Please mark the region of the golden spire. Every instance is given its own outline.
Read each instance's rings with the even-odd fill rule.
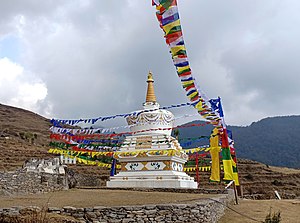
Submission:
[[[155,95],[153,81],[154,83],[153,77],[151,72],[149,71],[147,83],[148,83],[147,90],[146,98],[146,102],[156,102],[156,97]]]

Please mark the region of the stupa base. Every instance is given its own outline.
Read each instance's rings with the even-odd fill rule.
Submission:
[[[194,178],[189,176],[185,172],[169,171],[140,171],[138,172],[121,172],[115,176],[110,178],[110,181],[107,182],[107,187],[110,188],[185,188],[196,189],[198,184],[194,181]]]
[[[116,181],[108,181],[107,183],[107,187],[110,188],[181,188],[196,189],[197,187],[197,183],[193,181],[181,180],[138,180],[124,181],[120,181],[114,180]]]

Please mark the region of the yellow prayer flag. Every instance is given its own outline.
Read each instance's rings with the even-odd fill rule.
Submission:
[[[165,32],[165,33],[169,33],[169,32],[173,27],[180,26],[180,20],[179,19],[162,27]]]
[[[171,48],[170,48],[172,56],[175,56],[178,52],[182,50],[186,50],[185,46],[183,45],[178,45],[180,46],[175,46]],[[186,69],[188,69],[191,67],[187,66],[186,65]],[[179,68],[178,66],[178,72],[181,72],[179,70],[183,70],[181,69],[179,69],[180,67]]]
[[[211,147],[210,153],[211,155],[212,163],[210,180],[219,182],[220,180],[220,161],[219,159],[220,147]]]
[[[191,81],[183,81],[182,83],[183,87],[187,87],[189,85],[194,83],[194,80],[189,80]]]
[[[198,93],[199,92],[195,92],[189,95],[188,96],[190,99],[197,95]]]
[[[177,67],[177,72],[179,73],[184,71],[190,69],[190,67],[188,64],[187,66],[181,67]]]
[[[237,172],[233,172],[233,178],[236,186],[237,186],[241,185],[239,184],[239,180],[238,173]]]
[[[230,160],[224,160],[223,158],[224,177],[224,180],[228,180],[230,181],[234,179],[233,176],[232,161]]]
[[[158,10],[159,12],[162,7],[162,5],[157,5],[156,8],[157,12]]]
[[[236,187],[237,186],[241,185],[239,184],[239,180],[238,173],[235,171],[233,171],[233,179],[235,183]],[[236,168],[237,166],[236,162],[232,159],[232,156],[231,158],[232,166]]]
[[[219,182],[220,180],[220,164],[219,155],[220,151],[219,142],[218,129],[216,128],[214,128],[210,138],[210,148],[211,146],[210,152],[212,161],[211,168],[211,173],[210,180]]]
[[[198,111],[202,111],[203,110],[202,105],[202,101],[199,101],[195,106],[195,107]]]

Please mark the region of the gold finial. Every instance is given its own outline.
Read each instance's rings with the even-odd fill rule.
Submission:
[[[152,73],[151,72],[150,70],[148,74],[148,78],[147,82],[151,81],[154,82]]]
[[[153,77],[151,71],[149,71],[148,76],[147,84],[148,83],[146,98],[146,102],[156,102],[156,97],[155,95],[153,81],[154,83]]]

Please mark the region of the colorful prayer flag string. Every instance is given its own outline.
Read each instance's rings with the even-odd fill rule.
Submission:
[[[190,102],[197,110],[200,115],[204,118],[208,120],[211,124],[222,130],[221,120],[218,114],[212,109],[208,103],[207,98],[203,92],[197,86],[195,79],[192,75],[192,71],[188,61],[187,52],[184,43],[182,28],[180,22],[178,9],[176,0],[153,0],[152,4],[156,6],[157,11],[156,16],[160,24],[160,26],[164,31],[166,43],[168,44],[172,57],[173,62],[182,85]]]
[[[141,113],[155,111],[161,109],[169,109],[183,107],[192,105],[189,103],[181,103],[183,104],[178,104],[174,105],[166,106],[156,109],[150,109],[137,112],[126,113],[124,114],[120,114],[108,116],[103,116],[95,118],[81,119],[72,119],[68,120],[62,119],[51,119],[50,121],[53,126],[58,126],[58,127],[62,125],[76,125],[83,122],[85,123],[94,124],[98,121],[104,121],[121,117],[125,118],[129,116],[138,115]]]

